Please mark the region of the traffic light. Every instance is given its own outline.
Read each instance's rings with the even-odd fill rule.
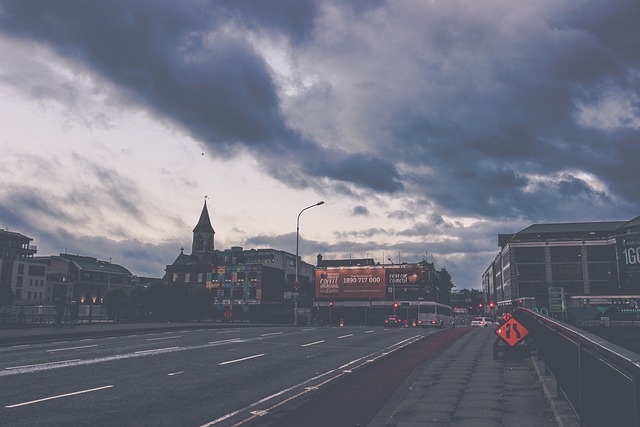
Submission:
[[[329,305],[330,308],[333,307],[333,302],[331,301],[330,300]]]
[[[489,307],[490,305],[490,307],[492,310],[495,306],[494,302],[490,302]]]
[[[478,306],[480,309],[484,306],[483,305],[482,303],[479,303]]]
[[[398,302],[394,302],[393,306],[395,307],[393,308],[398,308],[399,307],[399,303]]]

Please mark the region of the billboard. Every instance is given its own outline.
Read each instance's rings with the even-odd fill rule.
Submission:
[[[406,299],[419,292],[425,287],[425,271],[421,268],[387,268],[386,273],[387,295],[392,299],[395,293],[395,299]]]
[[[316,269],[316,299],[323,299],[346,298],[353,299],[363,298],[386,299],[386,287],[385,272],[383,268],[351,268],[347,269]]]
[[[618,265],[620,277],[620,282],[623,286],[634,285],[640,283],[640,234],[628,234],[616,237],[617,243],[618,261]]]

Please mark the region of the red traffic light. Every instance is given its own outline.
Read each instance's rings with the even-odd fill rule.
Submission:
[[[333,301],[329,302],[329,307],[332,307],[333,306],[333,302],[331,302]]]
[[[399,305],[398,302],[394,302],[394,308],[398,308]]]
[[[477,307],[482,308],[483,306],[483,304],[481,303],[477,305],[479,306]]]
[[[495,305],[494,302],[490,302],[490,308],[494,308]]]

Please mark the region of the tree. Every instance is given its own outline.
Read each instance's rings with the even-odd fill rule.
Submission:
[[[106,308],[108,317],[113,320],[117,320],[122,311],[126,309],[129,299],[126,293],[123,289],[119,288],[115,288],[110,290],[105,294],[104,299],[104,305]]]

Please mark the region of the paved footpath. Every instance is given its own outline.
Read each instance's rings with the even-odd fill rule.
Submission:
[[[428,359],[414,371],[369,425],[371,427],[387,426],[410,427],[459,427],[463,426],[484,427],[545,427],[556,426],[553,411],[547,400],[530,358],[523,360],[493,360],[493,344],[496,338],[492,328],[470,328],[470,330],[447,349],[435,357]]]

